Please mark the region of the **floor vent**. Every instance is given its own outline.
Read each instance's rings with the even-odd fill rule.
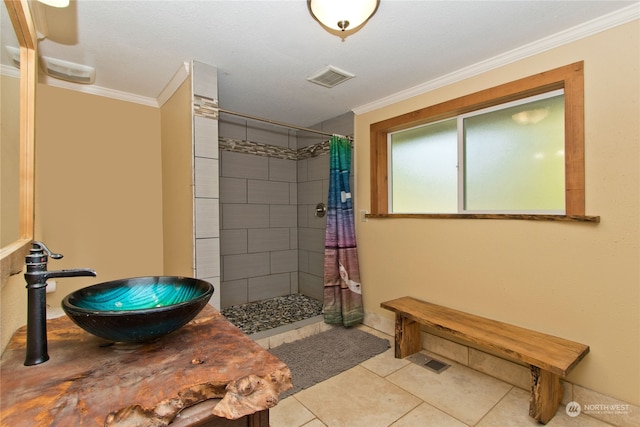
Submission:
[[[407,357],[407,361],[408,360],[435,373],[439,374],[448,369],[451,365],[445,363],[420,353],[416,353]]]
[[[355,77],[355,75],[345,71],[330,65],[325,68],[321,70],[306,79],[309,81],[328,88],[331,88],[351,78]]]

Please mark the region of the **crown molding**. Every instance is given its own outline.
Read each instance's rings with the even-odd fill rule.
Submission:
[[[359,115],[385,107],[393,104],[478,75],[491,70],[581,39],[632,21],[640,18],[640,4],[635,4],[560,32],[472,65],[394,94],[352,109],[355,115]]]
[[[188,77],[190,72],[190,67],[188,62],[184,62],[171,79],[157,98],[146,97],[93,85],[86,85],[75,83],[53,78],[43,73],[39,75],[39,83],[45,84],[51,86],[114,99],[158,108],[162,106]],[[12,68],[3,66],[2,71],[4,75],[6,68]]]
[[[189,77],[190,73],[190,62],[184,62],[180,68],[176,72],[172,78],[159,95],[157,99],[157,104],[160,108],[167,101],[171,98],[171,96],[175,93],[185,80]]]
[[[3,64],[1,64],[0,67],[0,75],[8,76],[10,77],[19,78],[20,74],[19,69],[14,67]]]
[[[372,102],[353,108],[352,111],[357,115],[366,113],[457,82],[517,61],[624,24],[640,18],[640,4],[635,4],[523,46],[448,74]],[[145,97],[121,91],[114,90],[92,85],[83,85],[52,78],[45,75],[40,76],[39,82],[49,85],[95,95],[156,107],[162,106],[171,96],[189,75],[189,64],[185,61],[157,98]],[[2,73],[7,71],[3,66]]]
[[[146,97],[93,85],[86,85],[75,83],[53,78],[43,73],[40,73],[39,78],[39,83],[54,87],[72,90],[78,92],[100,96],[139,104],[154,107],[159,107],[158,102],[155,98]]]

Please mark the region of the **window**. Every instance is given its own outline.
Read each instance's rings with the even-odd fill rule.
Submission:
[[[564,97],[562,89],[548,93],[460,115],[456,117],[389,134],[390,213],[526,213],[565,214],[564,187]]]
[[[578,62],[388,119],[371,125],[371,213],[367,217],[408,217],[489,218],[542,219],[569,221],[599,221],[599,217],[585,216],[584,160],[583,63]],[[560,104],[562,109],[560,122],[545,119],[545,126],[554,121],[558,132],[562,133],[562,142],[555,141],[543,150],[538,150],[535,143],[524,143],[506,158],[495,159],[495,154],[507,152],[502,141],[493,141],[487,157],[487,141],[483,136],[489,132],[508,133],[499,123],[509,121],[524,107],[524,111],[555,110]],[[431,142],[417,150],[426,150],[419,165],[423,175],[412,175],[401,162],[414,162],[418,155],[402,153],[405,144],[416,138],[426,138]],[[548,185],[550,189],[520,198],[513,196],[525,188]],[[515,163],[517,159],[540,160],[542,155],[545,161],[542,169],[534,165],[524,169]],[[505,197],[504,183],[517,186]],[[451,170],[452,165],[464,165],[463,169]],[[510,132],[519,127],[509,122]],[[426,180],[430,185],[422,185],[419,180]],[[518,119],[527,120],[525,113]]]

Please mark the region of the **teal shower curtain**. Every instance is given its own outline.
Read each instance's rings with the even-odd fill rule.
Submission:
[[[334,136],[330,138],[330,178],[325,241],[324,280],[324,318],[326,323],[350,326],[362,323],[364,316],[354,223],[354,215],[350,187],[351,151],[351,141],[345,138]]]

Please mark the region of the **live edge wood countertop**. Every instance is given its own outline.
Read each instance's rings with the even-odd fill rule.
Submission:
[[[237,419],[257,413],[265,413],[268,421],[268,409],[278,403],[278,395],[291,387],[291,375],[287,366],[248,337],[224,318],[217,310],[208,305],[195,319],[182,328],[154,342],[141,344],[112,344],[80,329],[66,316],[47,320],[49,361],[35,366],[24,366],[26,342],[26,326],[17,330],[2,356],[0,367],[0,426],[92,426],[169,425],[182,409],[210,399],[221,399],[211,410],[213,418]]]

